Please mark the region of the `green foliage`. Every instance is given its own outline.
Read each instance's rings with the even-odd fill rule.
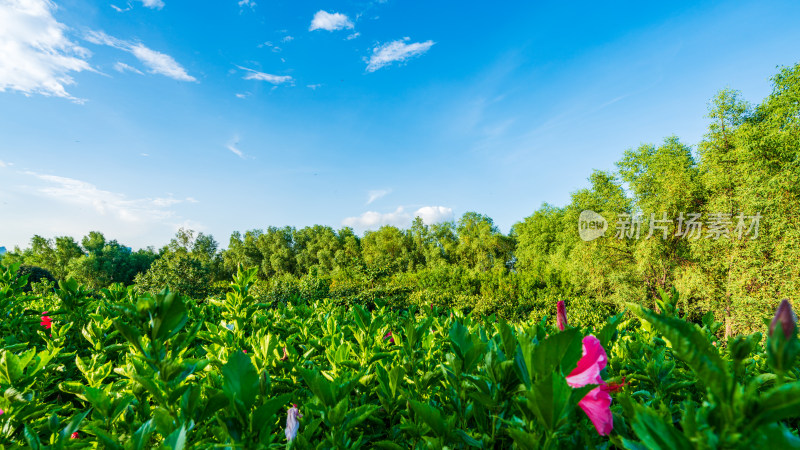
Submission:
[[[800,367],[797,362],[798,337],[778,331],[763,344],[759,334],[731,339],[724,350],[713,332],[720,326],[709,319],[701,326],[684,321],[677,292],[666,293],[655,303],[661,314],[635,304],[630,307],[640,321],[618,314],[596,322],[593,330],[577,326],[581,300],[566,300],[571,327],[560,333],[550,320],[529,319],[510,322],[440,308],[389,308],[376,299],[368,309],[356,304],[338,304],[326,298],[309,303],[299,292],[318,293],[328,283],[325,278],[309,277],[299,284],[295,296],[267,304],[257,300],[258,268],[238,268],[224,297],[199,303],[170,291],[141,295],[119,285],[94,293],[73,280],[60,283],[58,290],[44,299],[23,293],[17,266],[0,270],[0,291],[9,319],[2,323],[0,351],[0,446],[15,447],[196,448],[212,447],[267,448],[285,447],[286,410],[295,403],[302,413],[297,436],[291,445],[301,448],[680,448],[755,448],[769,442],[787,449],[795,445],[800,406]],[[606,349],[608,365],[602,376],[612,394],[613,431],[608,437],[600,436],[578,403],[595,385],[573,389],[566,380],[582,356],[582,338],[592,332]],[[39,312],[26,316],[21,300],[53,310],[51,334],[39,324]]]

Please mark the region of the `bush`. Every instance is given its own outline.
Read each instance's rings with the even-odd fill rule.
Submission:
[[[27,265],[21,265],[17,273],[17,277],[28,275],[27,285],[23,288],[23,292],[31,292],[34,283],[48,282],[52,285],[56,284],[57,280],[48,270],[40,267]]]

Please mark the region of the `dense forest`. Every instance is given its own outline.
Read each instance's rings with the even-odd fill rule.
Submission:
[[[614,172],[596,171],[589,175],[590,186],[572,193],[570,204],[560,207],[546,204],[515,225],[507,235],[500,232],[489,217],[470,211],[454,222],[425,224],[418,217],[407,230],[388,225],[359,237],[349,227],[336,230],[327,226],[268,228],[233,233],[224,251],[211,235],[181,229],[166,247],[136,251],[95,231],[77,241],[71,237],[32,237],[29,248],[16,248],[0,257],[2,265],[22,264],[21,273],[30,273],[31,289],[45,290],[70,277],[94,290],[115,284],[134,285],[139,292],[157,292],[167,285],[194,298],[222,295],[239,265],[259,268],[253,293],[260,301],[303,298],[310,301],[328,298],[341,303],[368,304],[378,299],[399,305],[442,306],[513,319],[537,318],[549,312],[555,300],[566,300],[575,321],[588,325],[601,322],[627,301],[653,306],[660,289],[677,288],[682,308],[695,322],[711,310],[728,335],[750,332],[762,325],[755,317],[770,317],[780,298],[793,296],[800,286],[800,275],[795,264],[800,258],[800,157],[800,65],[781,69],[773,78],[773,92],[758,105],[747,104],[735,90],[723,89],[709,102],[709,127],[703,140],[694,148],[673,135],[657,145],[644,145],[624,152]],[[588,209],[608,220],[605,236],[585,242],[578,233],[579,216]],[[693,216],[693,234],[686,228]]]

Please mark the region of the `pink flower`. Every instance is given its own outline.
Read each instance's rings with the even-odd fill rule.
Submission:
[[[566,378],[567,383],[573,388],[577,388],[592,384],[600,385],[588,393],[578,404],[592,422],[600,435],[608,435],[613,428],[613,418],[610,408],[611,398],[600,374],[607,364],[607,356],[605,351],[597,338],[589,334],[583,340],[583,354],[576,367]]]
[[[388,339],[390,343],[394,344],[395,342],[391,331],[389,331],[384,335],[383,339],[386,340]]]
[[[565,301],[557,301],[557,326],[559,330],[564,331],[565,327],[568,326],[565,304]]]
[[[244,350],[243,348],[243,353],[246,354],[247,354],[247,350]]]
[[[47,315],[48,311],[44,311],[42,314],[41,321],[41,326],[42,326],[46,329],[50,329],[52,321],[50,317]]]
[[[76,431],[77,432],[73,432],[71,436],[71,439],[79,439],[79,437],[80,437],[78,432]]]
[[[296,436],[299,430],[299,418],[302,418],[303,416],[300,412],[296,404],[293,404],[292,408],[289,409],[286,424],[285,434],[288,441],[292,441]]]
[[[0,415],[4,414],[4,410],[0,409]]]

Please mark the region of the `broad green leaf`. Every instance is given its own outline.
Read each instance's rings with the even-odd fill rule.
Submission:
[[[635,304],[630,304],[629,307],[636,316],[647,321],[667,339],[671,342],[673,353],[686,362],[708,389],[720,400],[728,399],[731,388],[731,377],[724,362],[717,351],[712,346],[701,330],[695,325],[677,318],[662,316],[648,309]]]

